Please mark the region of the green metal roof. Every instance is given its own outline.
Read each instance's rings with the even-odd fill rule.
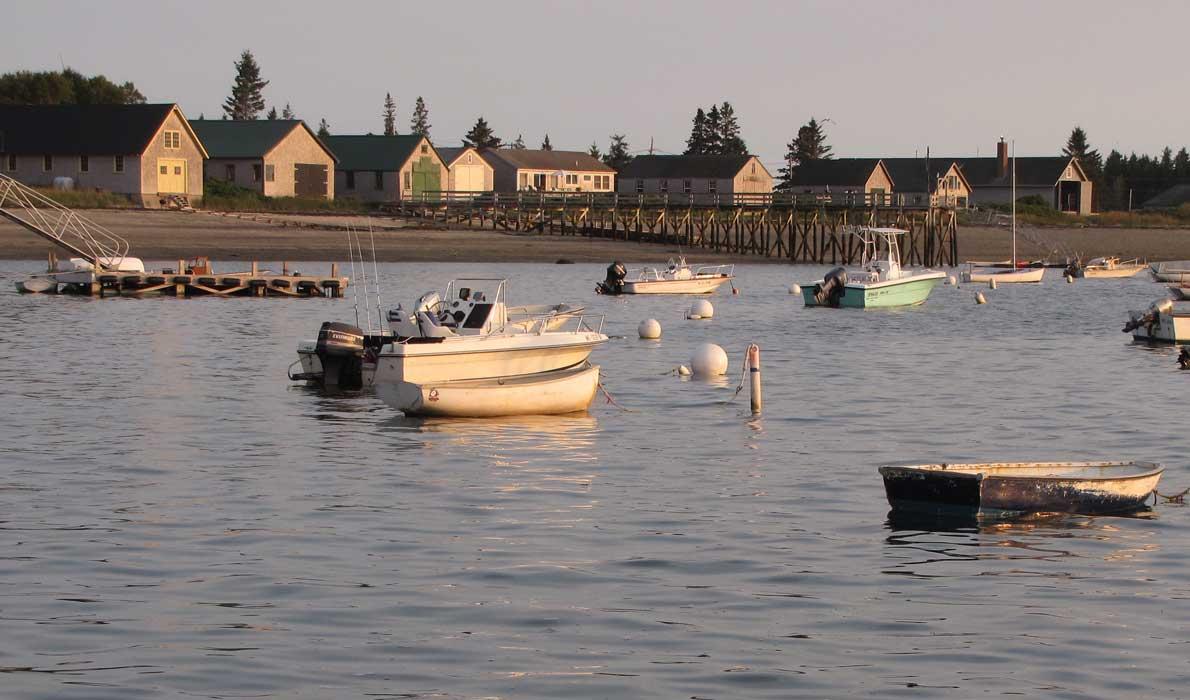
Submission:
[[[333,152],[323,143],[315,135],[302,120],[190,120],[189,123],[202,142],[212,159],[225,158],[259,158],[264,156],[297,128],[303,128],[334,158]]]
[[[352,171],[398,171],[412,156],[423,137],[416,135],[333,135],[323,138],[324,143],[338,158],[337,170]]]

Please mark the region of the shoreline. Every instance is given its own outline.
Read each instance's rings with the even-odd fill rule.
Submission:
[[[369,225],[374,235],[376,259],[380,262],[554,262],[561,260],[588,263],[659,263],[683,253],[690,262],[790,264],[786,259],[722,253],[700,249],[680,250],[676,245],[471,228],[420,228],[394,218],[324,215],[264,214],[127,210],[85,210],[83,215],[129,240],[131,254],[146,260],[172,260],[202,256],[221,261],[345,261],[347,226],[362,232],[365,251],[370,257]],[[1106,255],[1152,260],[1190,259],[1190,229],[1050,228],[1018,228],[1018,258],[1064,260],[1067,255],[1079,255],[1084,259]],[[959,260],[1008,258],[1011,253],[1011,236],[1008,228],[970,225],[959,228]],[[52,244],[10,222],[0,220],[0,260],[44,260]]]

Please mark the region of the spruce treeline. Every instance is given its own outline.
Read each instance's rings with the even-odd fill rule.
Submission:
[[[1096,211],[1118,211],[1139,208],[1145,201],[1178,184],[1190,184],[1190,153],[1184,145],[1175,153],[1171,147],[1165,147],[1159,156],[1131,153],[1127,156],[1114,149],[1104,158],[1089,145],[1086,133],[1081,127],[1075,126],[1063,150],[1064,155],[1078,158],[1081,166],[1093,183]]]
[[[143,104],[147,100],[131,82],[117,84],[102,75],[87,77],[69,67],[59,71],[16,71],[0,75],[0,104],[50,105],[71,104],[85,105],[96,104]]]
[[[697,108],[693,121],[691,132],[684,155],[747,155],[747,146],[740,134],[740,127],[733,108],[729,102],[725,101],[720,105],[712,105],[709,111],[704,111],[702,107]]]
[[[262,92],[269,82],[261,78],[260,68],[250,50],[243,50],[240,60],[235,62],[236,74],[231,93],[224,103],[223,108],[225,117],[232,120],[256,120],[265,107],[265,103]]]

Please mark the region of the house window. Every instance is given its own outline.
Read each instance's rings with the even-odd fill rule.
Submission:
[[[11,154],[7,156],[7,167],[8,171],[13,172],[17,171],[17,159],[16,155]]]
[[[545,173],[532,173],[533,188],[539,191],[543,191],[546,189],[547,177]]]
[[[174,166],[174,175],[182,175],[182,166],[178,165],[180,166]]]
[[[429,149],[428,145],[424,144],[422,144],[420,148],[420,152],[423,154],[428,154],[429,150]]]
[[[404,189],[411,190],[411,171],[404,171]]]
[[[159,168],[159,174],[162,175],[168,175],[168,166],[164,165],[160,165]]]
[[[275,165],[271,164],[267,164],[265,167],[265,182],[275,182]]]
[[[53,170],[53,155],[44,155],[43,158],[43,170],[48,172]]]
[[[351,190],[355,189],[355,171],[345,171],[345,183],[346,189]]]
[[[686,195],[691,194],[692,190],[692,181],[688,179],[683,181],[683,190]]]
[[[586,182],[590,182],[592,180],[592,176],[588,174],[583,176],[583,180]]]
[[[611,189],[611,175],[606,175],[604,176],[600,176],[601,182],[598,186],[602,189],[607,190]]]
[[[180,131],[165,130],[163,133],[164,148],[169,149],[176,149],[180,148]]]
[[[756,173],[756,164],[754,163],[752,164],[751,165],[751,174],[755,175]]]
[[[469,153],[466,157],[466,164],[473,164],[473,155]]]
[[[643,194],[644,190],[645,184],[643,179],[637,179],[635,183],[635,190],[637,194]]]
[[[659,190],[662,193],[668,193],[668,181],[665,179],[660,179]]]
[[[252,164],[253,182],[260,182],[263,177],[263,166],[260,164]]]
[[[578,185],[579,183],[578,174],[565,174],[565,183],[568,185]]]
[[[89,157],[85,155],[81,155],[79,159],[79,173],[85,173],[89,172]]]
[[[521,173],[520,185],[517,185],[517,189],[525,190],[529,189],[529,173]]]
[[[708,192],[712,194],[717,194],[717,179],[712,179],[708,181]]]
[[[117,173],[122,173],[125,169],[124,156],[116,155],[113,159],[113,171]]]
[[[374,171],[374,190],[380,191],[384,189],[383,176],[383,171]]]
[[[236,169],[234,164],[225,164],[225,179],[233,182],[235,181],[236,173]]]

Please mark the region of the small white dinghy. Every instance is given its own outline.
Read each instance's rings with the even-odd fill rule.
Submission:
[[[430,382],[422,384],[400,381],[375,385],[377,394],[384,402],[410,416],[426,416],[476,418],[528,415],[554,415],[585,411],[593,399],[599,380],[599,367],[584,363],[580,366],[535,374],[496,378]]]
[[[16,290],[21,293],[57,293],[57,282],[46,277],[32,277],[25,280],[15,281]]]

